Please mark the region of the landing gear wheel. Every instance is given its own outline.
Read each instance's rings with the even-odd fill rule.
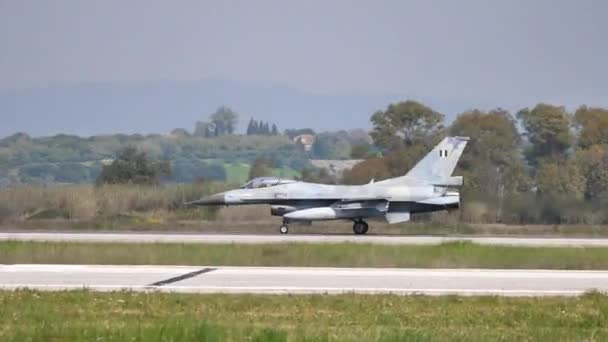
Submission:
[[[359,235],[366,234],[368,230],[368,224],[365,222],[361,220],[357,221],[355,221],[353,225],[353,230],[355,234]]]
[[[287,234],[288,232],[288,226],[286,225],[282,225],[280,228],[280,233],[283,234]]]

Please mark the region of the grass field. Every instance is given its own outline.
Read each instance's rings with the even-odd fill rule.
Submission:
[[[226,171],[226,181],[230,183],[237,184],[242,184],[249,180],[249,172],[251,168],[250,165],[242,163],[230,163],[228,164],[224,164],[224,168]],[[300,172],[291,168],[287,167],[281,168],[272,168],[272,175],[279,177],[291,179],[295,178],[300,176]]]
[[[224,164],[224,168],[226,172],[226,180],[231,183],[239,184],[243,184],[248,180],[248,176],[250,168],[249,164],[239,163],[230,163],[228,164]]]
[[[224,341],[428,341],[445,340],[468,341],[525,341],[608,340],[608,297],[598,294],[590,294],[577,298],[428,297],[371,296],[355,295],[321,296],[199,295],[121,292],[117,293],[16,291],[0,293],[0,341]]]
[[[435,246],[351,244],[347,243],[333,244],[270,244],[250,245],[228,244],[139,244],[105,243],[29,242],[0,242],[0,264],[29,263],[68,264],[110,264],[179,265],[269,266],[386,267],[458,268],[550,269],[565,269],[600,270],[608,269],[608,248],[597,247],[589,248],[567,247],[527,247],[485,246],[461,242],[451,243]]]

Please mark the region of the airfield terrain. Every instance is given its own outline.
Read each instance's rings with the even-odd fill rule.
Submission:
[[[275,267],[240,267],[206,266],[191,267],[177,266],[113,266],[91,265],[0,265],[0,288],[9,289],[27,288],[41,290],[69,290],[85,288],[96,291],[115,291],[120,290],[198,293],[300,294],[384,294],[469,295],[544,296],[581,295],[590,290],[608,291],[608,271],[493,270],[419,269],[319,268]]]
[[[332,341],[475,340],[601,340],[607,338],[608,290],[608,239],[572,238],[385,236],[320,235],[212,234],[2,232],[0,238],[0,339],[8,341],[30,340],[134,340],[157,341],[173,340]]]
[[[587,291],[608,291],[608,266],[602,256],[608,254],[608,239],[471,237],[460,238],[417,236],[289,235],[190,234],[48,233],[0,232],[0,243],[3,247],[0,258],[0,287],[12,289],[23,288],[50,290],[85,288],[102,291],[115,290],[156,290],[180,292],[221,293],[349,293],[440,294],[486,295],[580,295]]]
[[[343,243],[366,244],[395,245],[437,245],[452,242],[469,242],[482,245],[511,246],[526,246],[549,247],[553,246],[574,247],[608,247],[608,238],[562,238],[518,237],[497,237],[463,236],[450,237],[446,236],[410,236],[388,235],[362,235],[364,236],[337,234],[332,235],[310,234],[305,235],[251,234],[204,234],[182,233],[90,233],[35,232],[0,232],[0,241],[30,241],[81,242],[132,243],[193,243],[216,244],[271,244],[294,243],[315,243],[330,244]]]
[[[235,234],[200,232],[140,232],[56,230],[52,229],[31,231],[4,228],[0,236],[0,340],[132,340],[163,341],[168,339],[218,341],[227,340],[288,341],[368,340],[373,341],[426,340],[600,340],[607,338],[608,296],[608,241],[595,227],[580,237],[570,233],[549,235],[520,233],[509,236],[479,236],[463,234],[445,236],[411,235],[291,234],[263,233]]]
[[[597,294],[588,294],[577,297],[495,297],[360,295],[351,294],[326,296],[322,295],[177,294],[132,292],[92,292],[84,290],[62,292],[30,291],[0,291],[0,339],[4,341],[73,341],[92,340],[115,341],[394,341],[488,341],[520,341],[524,340],[555,341],[571,340],[600,341],[608,338],[606,319],[608,312],[608,297]]]
[[[88,340],[92,339],[164,341],[168,339],[217,341],[228,340],[287,341],[369,340],[376,341],[425,340],[600,340],[607,338],[608,296],[608,230],[603,226],[533,226],[412,224],[397,228],[379,224],[366,236],[353,236],[347,224],[295,226],[293,234],[278,235],[275,222],[269,219],[245,225],[240,221],[159,223],[148,218],[141,221],[92,222],[73,220],[30,220],[0,225],[0,340]]]

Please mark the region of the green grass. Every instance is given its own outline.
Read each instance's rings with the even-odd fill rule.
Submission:
[[[598,294],[590,294],[577,298],[563,298],[437,297],[415,296],[411,297],[350,295],[328,296],[315,295],[291,296],[231,295],[203,295],[119,292],[115,293],[96,293],[84,291],[66,292],[6,291],[0,293],[0,340],[5,341],[279,341],[426,341],[446,340],[467,341],[523,341],[606,340],[608,336],[608,297]]]
[[[288,167],[282,167],[284,168],[273,169],[273,171],[272,175],[283,178],[288,179],[294,179],[301,176],[301,173],[298,171]]]
[[[223,165],[226,172],[226,177],[227,182],[232,183],[243,184],[248,180],[248,176],[250,168],[249,164],[239,163],[228,163]]]
[[[597,247],[589,248],[565,247],[527,247],[485,246],[462,242],[450,243],[434,246],[353,244],[349,243],[331,244],[263,244],[257,245],[235,244],[181,244],[175,243],[157,244],[37,242],[23,242],[9,241],[0,243],[0,264],[25,263],[92,264],[125,264],[259,266],[292,266],[379,267],[467,268],[547,269],[608,269],[608,248]]]

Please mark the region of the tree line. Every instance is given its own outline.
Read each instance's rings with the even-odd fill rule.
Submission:
[[[374,144],[382,151],[381,155],[366,159],[344,175],[344,182],[354,184],[366,183],[373,178],[377,180],[402,175],[408,170],[440,140],[447,135],[467,136],[471,138],[455,172],[466,177],[462,191],[465,220],[476,222],[531,223],[574,223],[589,224],[608,223],[608,214],[605,209],[608,204],[608,109],[583,106],[571,113],[562,106],[541,103],[513,114],[501,108],[485,111],[476,109],[460,113],[451,125],[445,126],[444,115],[419,102],[406,101],[391,105],[373,114],[371,120],[373,127],[371,134]]]
[[[286,137],[255,134],[248,137],[233,136],[239,115],[226,107],[221,107],[204,123],[198,123],[193,137],[151,135],[146,137],[121,135],[84,138],[61,135],[50,138],[32,138],[19,134],[0,140],[0,179],[11,179],[16,169],[38,179],[45,179],[51,164],[56,168],[57,174],[69,178],[56,180],[73,183],[72,178],[95,179],[99,174],[99,183],[144,183],[155,184],[168,177],[182,181],[190,181],[199,177],[221,180],[226,179],[226,170],[222,164],[208,164],[207,160],[245,162],[254,166],[250,171],[250,176],[266,174],[274,168],[287,166],[300,171],[303,180],[360,184],[404,174],[444,136],[459,135],[471,138],[455,173],[466,178],[461,192],[463,208],[458,213],[462,221],[475,222],[573,224],[608,224],[608,119],[608,109],[582,106],[571,112],[562,106],[543,103],[513,113],[500,108],[489,110],[470,110],[459,114],[453,122],[446,124],[444,114],[413,100],[388,105],[371,116],[372,129],[369,135],[363,131],[318,132],[310,155],[297,152],[288,139],[295,135],[315,133],[311,129],[285,131]],[[366,159],[339,179],[306,166],[310,157],[322,159]],[[150,160],[171,160],[170,165],[165,162],[145,162],[142,150]],[[101,159],[116,159],[102,168]],[[261,156],[273,162],[253,162]],[[125,146],[135,146],[137,150],[121,151]],[[204,139],[204,137],[221,137],[217,139]],[[95,161],[90,167],[86,161]],[[94,174],[89,168],[98,168]]]
[[[272,125],[268,122],[253,120],[255,119],[251,118],[248,124],[246,131],[246,135],[278,135],[280,134],[276,125],[277,124],[272,124]]]
[[[195,129],[193,135],[201,137],[216,137],[226,135],[230,135],[235,132],[238,121],[238,114],[226,106],[221,106],[211,116],[209,121],[200,121],[196,122]]]
[[[238,124],[239,116],[236,112],[226,106],[221,106],[211,115],[208,121],[197,121],[194,129],[193,136],[209,138],[235,134],[236,128]],[[251,118],[246,129],[246,135],[281,135],[276,124],[257,120]],[[190,134],[185,129],[174,129],[173,133],[186,136]]]

